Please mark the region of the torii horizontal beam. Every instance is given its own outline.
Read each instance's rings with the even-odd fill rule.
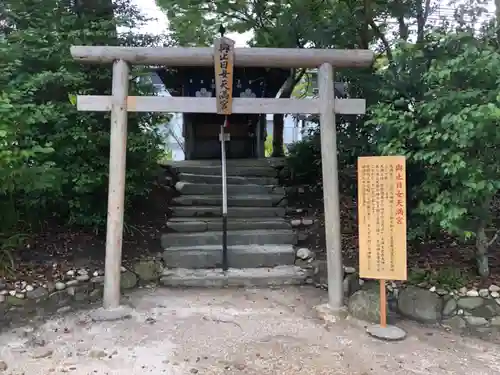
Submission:
[[[187,97],[149,96],[128,96],[126,108],[128,112],[203,113],[216,113],[216,98]],[[321,99],[286,99],[264,98],[234,98],[232,105],[232,113],[257,114],[293,114],[297,113],[308,114],[320,114]],[[79,96],[77,98],[77,107],[79,111],[91,111],[108,112],[112,110],[113,96]],[[332,106],[337,114],[352,115],[361,115],[365,113],[365,99],[336,99]]]
[[[369,50],[316,49],[282,48],[235,48],[234,66],[276,68],[316,68],[325,62],[337,68],[348,67],[367,67],[371,65],[374,59],[374,53]],[[124,60],[133,65],[195,66],[214,66],[214,49],[209,47],[130,47],[108,46],[71,46],[71,55],[77,61],[85,63],[112,63],[117,60]]]

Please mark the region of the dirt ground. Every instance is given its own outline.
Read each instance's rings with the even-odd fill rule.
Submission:
[[[328,327],[315,318],[313,306],[324,302],[324,292],[308,287],[270,290],[243,289],[201,290],[142,289],[129,295],[126,300],[133,308],[130,319],[113,322],[93,322],[89,317],[90,311],[71,312],[62,317],[54,318],[38,328],[25,326],[0,334],[0,373],[8,374],[43,375],[51,374],[104,375],[166,374],[170,375],[197,374],[213,375],[217,374],[294,375],[321,374],[344,375],[462,374],[491,375],[500,373],[500,347],[494,344],[457,336],[404,323],[400,325],[409,333],[404,343],[382,343],[366,335],[361,322],[341,321]]]

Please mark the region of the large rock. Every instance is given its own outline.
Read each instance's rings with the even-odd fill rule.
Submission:
[[[343,281],[343,287],[344,295],[345,297],[349,297],[359,290],[361,289],[361,287],[359,277],[357,273],[352,273],[346,275]]]
[[[370,322],[377,323],[380,321],[380,297],[378,291],[372,288],[364,290],[360,290],[356,292],[349,298],[348,303],[348,310],[350,315],[358,319],[363,320]]]
[[[425,289],[409,286],[400,292],[398,300],[398,311],[404,316],[417,321],[427,323],[432,323],[441,320],[443,305],[443,299],[436,294]]]
[[[122,289],[129,289],[133,288],[137,285],[138,279],[136,274],[128,270],[122,273],[121,272],[120,285]]]
[[[156,260],[152,259],[153,260],[141,260],[134,264],[134,273],[138,276],[141,281],[146,281],[146,282],[159,280],[159,278],[163,270],[161,263]]]

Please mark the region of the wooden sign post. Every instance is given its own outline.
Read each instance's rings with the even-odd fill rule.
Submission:
[[[407,280],[407,247],[406,204],[406,165],[404,156],[378,156],[374,157],[358,157],[358,212],[359,234],[359,270],[360,277],[380,280],[380,325],[372,329],[369,333],[380,338],[393,340],[405,338],[404,332],[395,327],[387,327],[387,309],[386,280]],[[403,334],[400,338],[396,333]]]
[[[234,51],[235,42],[229,38],[221,37],[220,39],[216,39],[214,43],[214,55],[216,103],[216,110],[218,114],[225,115],[225,119],[221,125],[220,130],[219,139],[221,143],[221,165],[222,187],[222,267],[223,271],[228,271],[228,265],[227,228],[227,182],[226,159],[226,142],[230,140],[230,134],[225,132],[225,129],[228,125],[228,117],[232,112],[233,91]]]

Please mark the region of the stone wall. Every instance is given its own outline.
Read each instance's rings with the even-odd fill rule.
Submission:
[[[405,284],[390,283],[387,287],[389,317],[393,319],[404,318],[427,324],[437,324],[449,330],[465,333],[491,334],[500,331],[500,300],[499,295],[500,287],[492,285],[487,289],[470,289],[464,288],[449,291],[434,287],[426,288]],[[379,288],[378,283],[373,281],[364,282],[355,286],[356,291],[345,289],[348,308],[352,316],[366,321],[377,322],[379,318]],[[346,279],[352,278],[348,285],[357,285],[353,280],[358,276],[347,276]]]
[[[60,280],[53,282],[35,282],[29,283],[21,281],[15,284],[14,287],[6,288],[5,285],[0,285],[0,327],[5,328],[12,324],[18,324],[35,317],[43,318],[58,313],[63,313],[75,307],[83,307],[101,300],[102,296],[104,277],[102,271],[82,268],[68,271]],[[121,285],[122,290],[128,290],[142,285],[155,284],[159,281],[162,269],[161,263],[153,259],[147,259],[138,261],[128,269],[122,266]]]

